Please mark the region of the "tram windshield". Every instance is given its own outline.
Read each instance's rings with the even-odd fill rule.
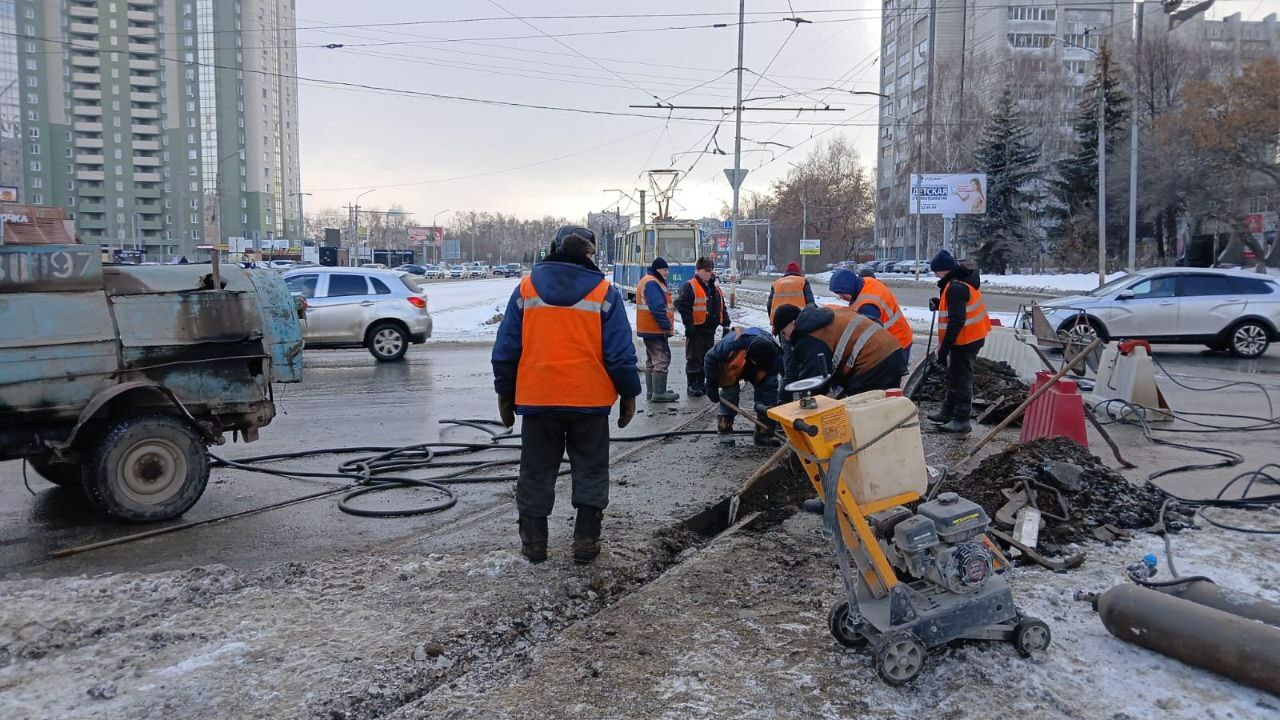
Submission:
[[[696,231],[692,229],[662,229],[661,234],[662,247],[661,253],[668,263],[691,264],[697,260],[697,252],[695,235]]]

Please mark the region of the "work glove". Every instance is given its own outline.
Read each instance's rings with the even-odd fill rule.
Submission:
[[[731,325],[723,325],[721,328],[720,340],[727,338],[731,331]]]
[[[942,367],[946,366],[948,362],[949,350],[940,349],[935,351],[933,360],[935,365]]]
[[[620,397],[619,406],[619,416],[617,422],[617,426],[621,429],[626,427],[634,417],[636,412],[636,399],[633,395],[632,397]]]
[[[940,299],[935,297],[929,299],[928,304],[930,312],[935,312],[939,309],[940,303]]]
[[[705,390],[707,399],[714,404],[718,405],[720,400],[718,387],[714,384],[712,384],[707,386]]]
[[[509,428],[514,426],[516,421],[515,414],[515,402],[513,396],[500,395],[498,399],[498,405],[500,418],[504,426]]]

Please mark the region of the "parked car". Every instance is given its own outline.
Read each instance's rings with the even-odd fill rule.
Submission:
[[[523,274],[523,267],[518,263],[508,263],[510,264],[495,266],[494,271],[495,275],[500,275],[503,277],[521,277]]]
[[[1280,340],[1280,283],[1273,277],[1238,270],[1175,268],[1146,269],[1117,278],[1086,294],[1045,301],[1041,306],[1053,328],[1060,334],[1086,343],[1096,337],[1104,339],[1141,339],[1151,342],[1175,344],[1203,344],[1214,350],[1228,350],[1239,357],[1254,358],[1264,354],[1271,343]]]
[[[466,279],[483,278],[488,277],[489,274],[487,266],[474,264],[469,266],[465,266],[465,272],[464,276]]]
[[[462,265],[454,265],[449,268],[449,277],[453,279],[461,279],[465,277],[466,273],[466,268]]]
[[[296,261],[284,259],[268,260],[267,266],[275,270],[282,271],[282,272],[293,268],[297,264]]]
[[[442,266],[432,264],[423,265],[425,270],[424,276],[429,279],[438,279],[442,277]]]
[[[895,264],[895,271],[899,273],[915,274],[918,267],[920,274],[925,275],[930,274],[928,263],[916,260],[905,260]]]
[[[426,294],[410,275],[404,272],[364,268],[321,267],[285,272],[284,279],[292,294],[305,298],[307,305],[303,322],[303,336],[309,348],[366,347],[378,362],[401,360],[410,344],[421,344],[431,337],[433,322],[427,306]]]
[[[387,266],[382,263],[370,262],[368,263],[363,263],[360,267],[364,269],[387,269]]]
[[[406,263],[395,268],[395,270],[407,273],[414,276],[426,278],[427,266],[413,263]]]

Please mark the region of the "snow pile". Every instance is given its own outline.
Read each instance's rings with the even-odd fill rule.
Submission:
[[[495,278],[491,279],[429,284],[426,288],[429,309],[434,323],[432,341],[492,341],[496,336],[499,324],[493,319],[504,312],[512,292],[520,281],[514,278]]]

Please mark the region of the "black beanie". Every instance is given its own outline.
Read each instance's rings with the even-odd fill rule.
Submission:
[[[773,335],[780,335],[783,328],[798,318],[801,312],[801,308],[797,306],[788,304],[780,307],[775,311],[772,323]]]
[[[650,266],[650,271],[655,271],[661,269],[668,269],[669,267],[668,263],[663,257],[656,257],[652,262]]]

